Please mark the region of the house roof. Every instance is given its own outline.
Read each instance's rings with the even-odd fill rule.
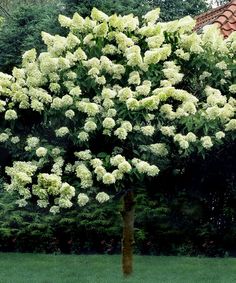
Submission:
[[[195,30],[200,30],[206,25],[216,23],[219,27],[224,37],[228,37],[233,31],[236,31],[236,0],[233,0],[223,5],[204,13],[200,15],[196,16],[196,23]]]

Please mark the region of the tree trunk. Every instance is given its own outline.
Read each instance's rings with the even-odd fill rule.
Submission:
[[[122,250],[122,267],[124,276],[130,276],[133,270],[133,256],[134,234],[134,213],[135,209],[134,194],[131,190],[124,195],[123,200],[123,209],[122,213],[123,221],[123,229]]]

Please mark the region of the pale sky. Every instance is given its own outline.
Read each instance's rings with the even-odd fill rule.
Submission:
[[[217,6],[217,1],[213,0],[207,0],[208,3],[211,3],[213,8],[217,7],[218,5]]]

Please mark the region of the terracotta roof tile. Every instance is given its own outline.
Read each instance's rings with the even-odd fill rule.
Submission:
[[[195,19],[196,19],[196,23],[195,30],[200,30],[206,25],[216,23],[218,24],[221,31],[224,36],[227,37],[234,31],[236,31],[236,0],[233,0],[223,5],[212,10],[197,16]]]

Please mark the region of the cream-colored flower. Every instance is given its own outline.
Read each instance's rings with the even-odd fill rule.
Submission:
[[[47,153],[47,149],[43,147],[39,147],[38,149],[37,147],[36,154],[38,157],[45,157]]]
[[[207,149],[211,148],[213,145],[212,141],[210,136],[205,136],[200,139],[203,147]]]
[[[81,206],[85,206],[89,201],[89,197],[84,193],[79,193],[78,196],[78,201],[77,201],[80,207]]]
[[[62,127],[56,130],[55,131],[56,136],[58,137],[62,137],[66,136],[69,132],[69,129],[66,127]]]
[[[4,115],[5,120],[16,120],[17,118],[17,114],[15,110],[7,110],[5,113],[5,117]]]
[[[102,180],[104,184],[111,185],[109,184],[114,184],[116,180],[115,179],[114,175],[113,175],[110,173],[105,173],[103,176]]]
[[[99,203],[103,203],[109,200],[110,199],[109,195],[104,192],[101,192],[97,194],[96,199]]]
[[[104,119],[102,123],[103,127],[107,129],[110,129],[114,128],[116,124],[114,119],[112,118],[110,118],[108,117]]]

